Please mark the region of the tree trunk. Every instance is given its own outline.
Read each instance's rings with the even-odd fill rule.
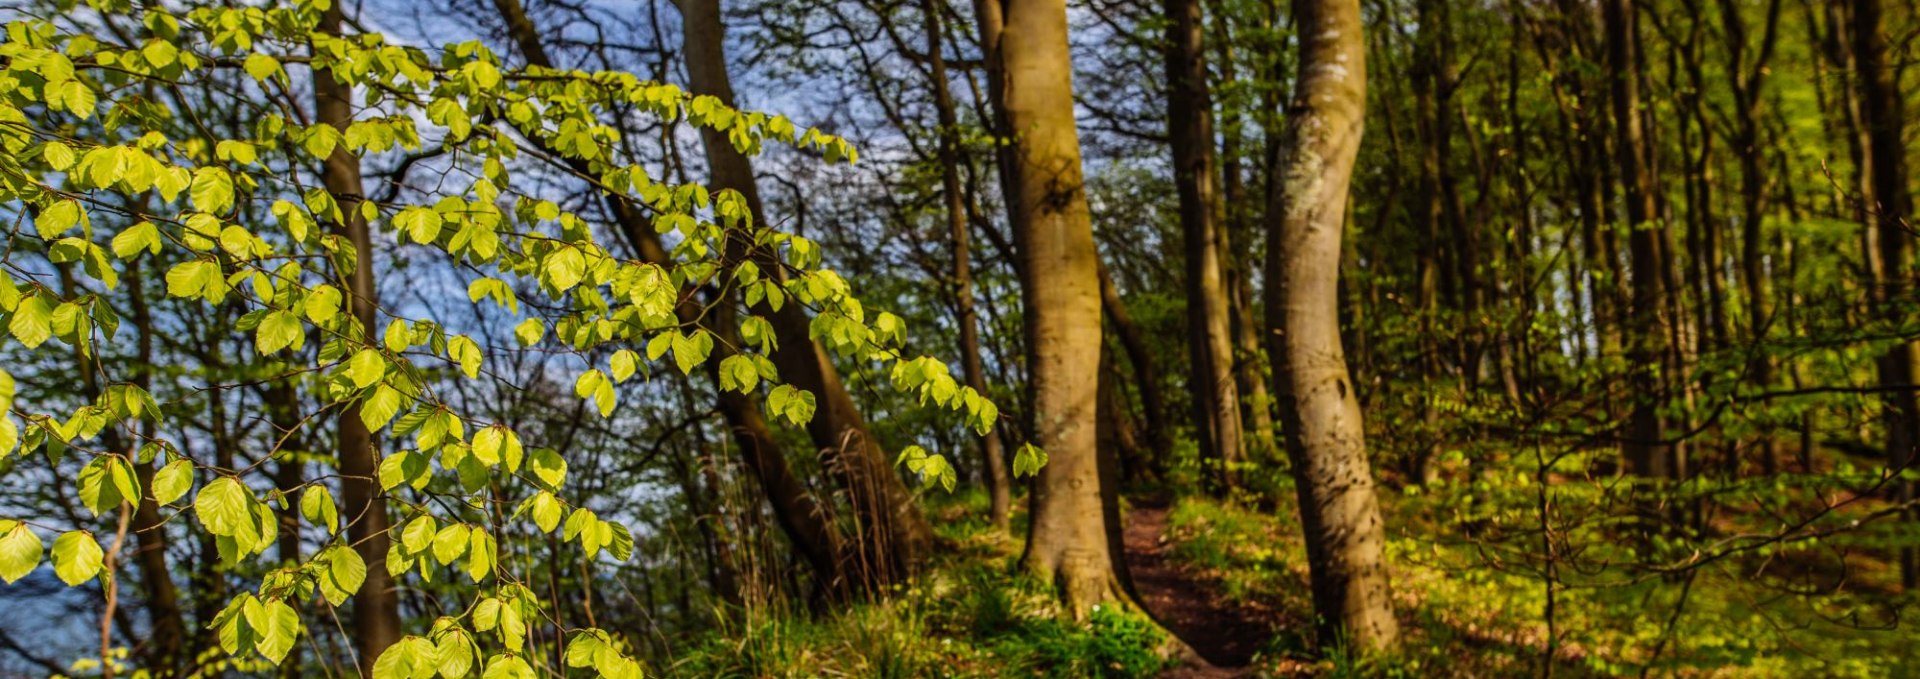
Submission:
[[[972,278],[969,224],[960,178],[959,126],[949,83],[943,44],[944,36],[939,5],[931,0],[923,0],[922,11],[925,17],[933,92],[940,126],[940,156],[943,190],[953,254],[953,288],[960,332],[960,348],[964,375],[968,385],[983,395],[989,394],[982,358]],[[990,522],[1002,534],[1008,530],[1011,495],[1005,455],[999,436],[991,433],[979,438],[983,472],[990,496]]]
[[[1140,393],[1150,457],[1149,466],[1156,475],[1163,476],[1171,449],[1170,435],[1165,417],[1165,406],[1157,364],[1138,326],[1133,322],[1105,264],[1101,262],[1098,268],[1102,305],[1107,317],[1112,323],[1129,362],[1134,368],[1136,386]]]
[[[777,524],[809,565],[817,580],[819,598],[843,599],[853,585],[844,574],[844,545],[828,519],[826,511],[790,469],[783,451],[758,404],[750,396],[727,390],[718,390],[719,407],[747,468],[766,496]],[[647,221],[620,197],[606,196],[605,203],[621,229],[622,234],[641,259],[666,267],[672,260]],[[517,0],[494,0],[515,41],[530,64],[553,69],[554,65],[536,29]],[[721,316],[708,328],[722,338],[709,361],[709,371],[740,345],[731,304],[720,305]],[[548,150],[551,157],[564,158],[574,172],[587,176],[596,176],[588,163]],[[676,310],[683,323],[697,323],[701,312],[690,303]]]
[[[785,305],[776,311],[763,303],[763,308],[779,339],[771,357],[784,381],[816,395],[819,408],[806,427],[815,444],[827,454],[828,466],[842,473],[855,513],[873,538],[857,542],[864,562],[881,569],[873,574],[884,578],[883,583],[897,582],[912,573],[931,548],[933,531],[882,446],[874,437],[824,350],[810,339],[810,321],[801,305]],[[685,54],[691,91],[716,97],[729,106],[736,104],[724,55],[725,30],[717,0],[680,0],[679,5],[685,26]],[[700,128],[714,190],[737,190],[745,199],[755,219],[766,219],[749,159],[734,148],[726,132]],[[784,271],[765,249],[755,249],[761,270],[772,276]]]
[[[1855,0],[1852,27],[1852,44],[1857,72],[1861,115],[1866,140],[1864,168],[1872,188],[1871,201],[1866,207],[1872,223],[1868,228],[1878,235],[1880,275],[1876,300],[1884,317],[1898,325],[1909,290],[1909,236],[1905,225],[1913,210],[1906,168],[1902,95],[1892,65],[1888,63],[1888,38],[1881,24],[1883,9],[1880,0]],[[1902,341],[1889,350],[1878,361],[1879,381],[1888,394],[1883,407],[1889,469],[1897,475],[1912,465],[1915,445],[1920,439],[1920,405],[1912,389],[1916,351],[1913,343]],[[1911,547],[1902,547],[1900,556],[1902,584],[1910,589],[1920,583],[1920,561]],[[1904,480],[1895,482],[1894,499],[1903,503],[1913,500],[1913,483]]]
[[[1350,380],[1340,340],[1337,307],[1340,249],[1350,182],[1365,122],[1366,55],[1358,0],[1294,0],[1300,59],[1268,213],[1267,328],[1283,434],[1296,482],[1321,643],[1328,646],[1341,639],[1368,651],[1385,651],[1397,646],[1398,626],[1393,614],[1384,554],[1385,534],[1366,451],[1361,414]]]
[[[1203,18],[1200,0],[1166,0],[1167,30],[1164,56],[1168,89],[1167,116],[1179,215],[1185,248],[1185,277],[1193,418],[1208,487],[1218,497],[1234,488],[1243,448],[1238,385],[1235,379],[1227,291],[1222,280],[1221,235],[1215,205],[1212,106],[1204,47],[1202,43]]]
[[[1034,410],[1035,444],[1047,452],[1050,461],[1039,470],[1032,495],[1032,526],[1022,567],[1052,583],[1071,615],[1083,619],[1095,604],[1112,600],[1131,602],[1123,584],[1124,563],[1111,548],[1096,439],[1098,427],[1097,394],[1101,348],[1101,300],[1099,262],[1083,180],[1072,89],[1065,0],[981,0],[1003,19],[997,47],[987,58],[998,61],[1003,77],[998,85],[1017,160],[1017,193],[1008,198],[1015,207],[1016,247],[1021,266]]]
[[[1234,103],[1221,104],[1220,152],[1222,172],[1223,237],[1220,241],[1235,349],[1234,368],[1241,401],[1240,406],[1246,456],[1250,464],[1273,464],[1277,453],[1271,403],[1266,384],[1266,373],[1258,330],[1259,322],[1253,307],[1252,270],[1256,265],[1253,223],[1256,215],[1246,195],[1242,151],[1244,143],[1240,110]],[[1221,82],[1237,82],[1229,18],[1216,10],[1214,20],[1214,48]]]
[[[1754,343],[1748,367],[1748,379],[1761,390],[1770,388],[1774,379],[1774,362],[1764,349],[1770,317],[1771,279],[1767,274],[1762,227],[1766,197],[1765,152],[1760,129],[1760,108],[1770,58],[1775,42],[1782,1],[1770,0],[1758,52],[1750,65],[1744,55],[1747,49],[1747,33],[1739,2],[1721,0],[1720,4],[1736,111],[1733,145],[1741,169],[1742,243],[1741,273],[1746,293],[1750,341]],[[1766,473],[1777,473],[1780,468],[1780,447],[1776,440],[1771,416],[1762,418],[1756,452]]]
[[[373,436],[360,417],[358,403],[350,403],[339,414],[337,439],[344,515],[350,517],[347,538],[367,565],[365,581],[353,600],[352,633],[362,674],[370,673],[373,662],[401,636],[396,588],[386,566],[390,523],[385,500],[376,484],[378,462]],[[333,225],[335,232],[352,244],[354,255],[347,304],[364,333],[374,333],[378,300],[374,278],[375,254],[367,224],[358,208],[365,194],[359,160],[344,148],[337,148],[324,164],[322,184],[334,196],[345,222]],[[353,88],[337,80],[328,69],[316,69],[314,78],[315,120],[344,131],[352,122]],[[321,33],[339,35],[344,16],[338,4],[326,9],[316,29]]]
[[[1634,473],[1656,478],[1671,477],[1674,471],[1664,440],[1664,422],[1659,410],[1666,398],[1661,376],[1653,368],[1662,364],[1668,348],[1663,307],[1665,297],[1659,228],[1653,197],[1653,183],[1647,165],[1640,112],[1637,32],[1633,29],[1634,9],[1628,0],[1604,0],[1602,7],[1607,45],[1616,156],[1625,190],[1631,266],[1631,302],[1626,326],[1632,403],[1624,448],[1628,465]]]
[[[177,586],[167,562],[167,551],[170,540],[158,504],[149,491],[135,503],[131,527],[135,537],[133,561],[137,569],[149,625],[144,661],[145,667],[156,679],[168,679],[178,675],[183,660],[182,651],[187,635]],[[139,356],[133,382],[143,389],[150,389],[155,330],[140,268],[144,262],[135,260],[128,263],[127,276],[130,320],[139,333],[138,346]],[[134,465],[141,488],[152,488],[155,467],[149,462]],[[123,442],[113,448],[131,447]],[[143,422],[143,426],[151,430],[152,424]]]

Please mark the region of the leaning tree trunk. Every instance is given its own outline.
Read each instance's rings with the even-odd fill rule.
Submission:
[[[1168,22],[1165,49],[1166,73],[1168,80],[1167,121],[1184,247],[1191,390],[1194,422],[1209,490],[1220,496],[1233,488],[1242,451],[1239,389],[1235,380],[1228,294],[1223,281],[1220,241],[1223,237],[1215,207],[1212,105],[1202,33],[1203,23],[1200,0],[1166,0],[1165,7]]]
[[[1342,233],[1351,177],[1365,122],[1366,58],[1358,0],[1294,0],[1293,6],[1301,40],[1296,85],[1289,110],[1268,213],[1267,314],[1269,353],[1274,363],[1274,391],[1296,483],[1302,526],[1306,536],[1313,598],[1322,645],[1342,640],[1369,651],[1391,650],[1399,639],[1384,556],[1385,534],[1366,450],[1360,410],[1349,376],[1339,334],[1338,283]]]
[[[718,391],[718,407],[740,451],[743,465],[760,487],[771,508],[776,523],[808,563],[816,579],[818,600],[845,600],[854,586],[843,573],[845,545],[830,524],[831,518],[801,478],[792,473],[782,446],[754,397],[725,389]],[[648,222],[625,198],[609,195],[603,200],[625,239],[642,260],[669,267],[673,260]],[[524,58],[533,66],[555,68],[537,27],[531,22],[518,0],[494,0]],[[721,305],[719,309],[724,316],[705,326],[721,338],[706,370],[713,371],[740,343],[729,306]],[[549,156],[563,159],[570,170],[581,176],[595,176],[592,164],[542,146]],[[704,312],[690,295],[675,311],[684,324],[699,324]]]
[[[339,415],[337,442],[345,516],[352,517],[347,530],[348,539],[367,565],[365,580],[355,597],[352,612],[352,633],[362,673],[369,673],[373,662],[401,636],[397,592],[386,565],[390,524],[385,499],[376,486],[377,461],[372,434],[359,415],[359,404],[350,403]],[[323,165],[322,183],[338,204],[345,220],[333,228],[350,243],[355,253],[350,280],[348,305],[358,325],[370,334],[375,327],[378,301],[374,278],[374,250],[366,220],[360,216],[359,204],[365,194],[359,160],[343,147],[336,149]],[[353,87],[337,80],[330,69],[317,68],[314,73],[315,121],[344,131],[352,122]],[[339,35],[344,18],[339,5],[328,7],[316,29],[321,33]]]
[[[810,338],[811,322],[800,305],[786,305],[776,310],[763,303],[759,310],[767,315],[779,339],[771,357],[784,381],[815,394],[820,406],[807,428],[816,446],[829,453],[828,461],[844,478],[854,510],[870,536],[855,543],[863,562],[875,570],[867,574],[881,578],[875,584],[893,583],[910,574],[929,551],[934,540],[932,529],[846,389],[825,351]],[[685,24],[685,52],[690,86],[693,92],[714,96],[730,107],[736,104],[724,56],[725,31],[718,0],[680,0],[679,5]],[[766,219],[749,159],[733,147],[727,133],[702,127],[701,136],[715,189],[730,189],[741,193],[755,219]],[[755,256],[763,272],[778,276],[784,269],[764,249],[756,248]]]
[[[1031,527],[1023,567],[1052,582],[1072,615],[1083,618],[1095,604],[1110,600],[1131,601],[1122,583],[1123,563],[1111,548],[1097,449],[1097,393],[1102,342],[1099,266],[1083,179],[1072,89],[1065,0],[982,0],[999,16],[998,30],[998,50],[987,55],[1001,67],[1000,97],[1013,138],[1018,181],[1009,202],[1015,203],[1016,248],[1020,259],[1034,409],[1035,444],[1047,452],[1051,460],[1039,471],[1032,495]]]

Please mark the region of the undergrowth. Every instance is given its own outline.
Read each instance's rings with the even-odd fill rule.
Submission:
[[[1486,546],[1459,538],[1458,527],[1443,524],[1436,499],[1385,492],[1395,602],[1405,637],[1399,654],[1361,660],[1337,647],[1316,653],[1311,635],[1311,607],[1304,547],[1292,508],[1266,512],[1200,498],[1181,499],[1168,517],[1174,556],[1215,580],[1229,598],[1278,608],[1282,616],[1297,621],[1273,640],[1256,662],[1270,675],[1308,674],[1327,677],[1541,676],[1547,652],[1546,591],[1543,578],[1527,564],[1495,562]],[[1891,624],[1906,603],[1893,595],[1840,591],[1801,592],[1751,576],[1740,563],[1728,562],[1665,578],[1636,577],[1606,569],[1565,576],[1555,594],[1554,676],[1817,677],[1920,677],[1920,660],[1905,650],[1920,642],[1911,625]]]
[[[956,548],[945,551],[909,588],[886,600],[862,603],[826,615],[788,614],[716,633],[694,644],[659,674],[678,677],[815,677],[836,676],[887,679],[914,677],[1151,677],[1167,667],[1165,635],[1139,612],[1108,606],[1096,607],[1084,623],[1063,617],[1046,584],[1015,572],[1017,540],[995,537],[985,523],[985,497],[964,491],[949,498],[934,498],[932,506],[943,540]]]

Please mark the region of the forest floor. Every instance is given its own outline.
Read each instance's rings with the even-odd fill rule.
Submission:
[[[1165,500],[1135,499],[1125,520],[1124,546],[1128,569],[1141,603],[1153,618],[1185,643],[1189,651],[1181,664],[1162,676],[1180,679],[1220,679],[1251,676],[1254,656],[1271,640],[1282,621],[1273,612],[1250,609],[1221,596],[1222,589],[1212,577],[1172,558],[1168,532],[1170,505]]]

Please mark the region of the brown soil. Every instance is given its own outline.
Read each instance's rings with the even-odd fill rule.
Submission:
[[[1208,577],[1172,560],[1166,535],[1169,508],[1164,502],[1136,501],[1126,519],[1124,542],[1127,565],[1138,597],[1151,616],[1191,648],[1182,665],[1162,676],[1183,679],[1210,679],[1251,676],[1250,664],[1255,653],[1274,635],[1271,621],[1219,596],[1219,587]]]

